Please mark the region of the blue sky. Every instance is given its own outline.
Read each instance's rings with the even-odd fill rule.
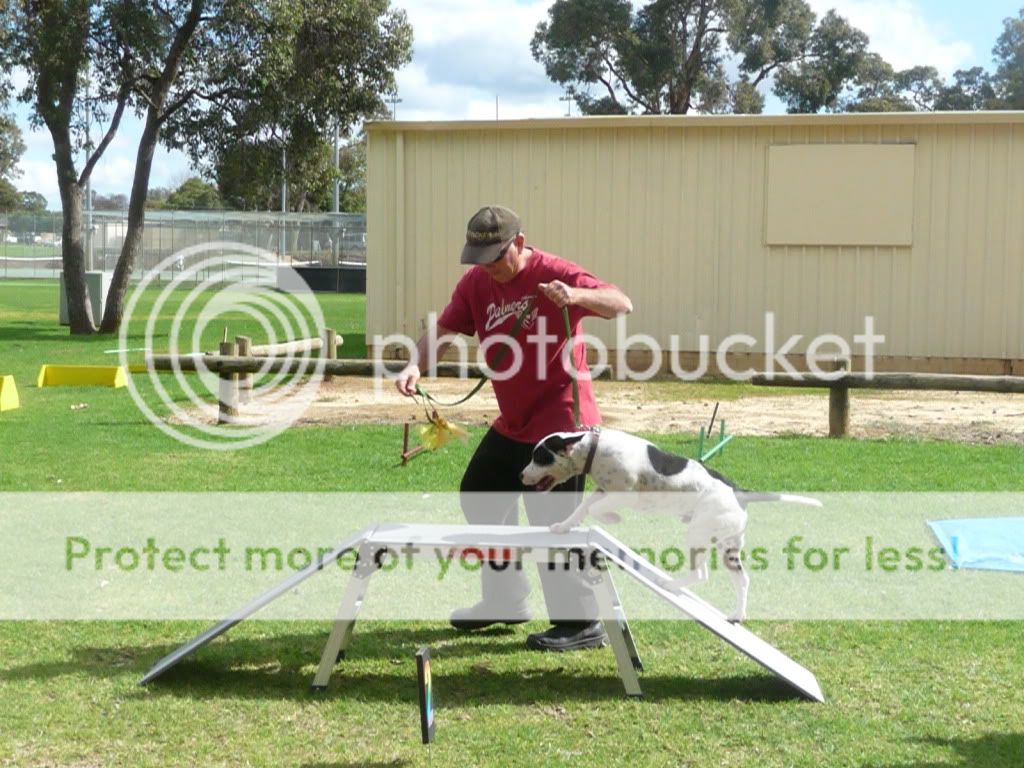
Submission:
[[[546,18],[550,0],[487,0],[392,0],[394,6],[407,9],[415,37],[413,61],[398,74],[400,104],[395,105],[399,120],[494,119],[496,96],[498,117],[504,119],[564,116],[567,104],[558,100],[562,91],[551,83],[529,53],[529,41],[538,22]],[[946,77],[957,69],[975,66],[991,67],[991,50],[1007,16],[1016,16],[1024,5],[1021,0],[807,0],[820,17],[832,7],[871,37],[871,47],[899,69],[923,63],[935,65]],[[51,209],[59,207],[51,140],[45,131],[31,132],[24,107],[17,105],[14,111],[28,148],[20,165],[22,173],[15,186],[43,193]],[[101,194],[129,193],[141,123],[133,117],[127,118],[93,174],[93,187]],[[150,186],[175,187],[192,174],[185,155],[158,150]],[[783,112],[777,101],[769,99],[767,112]]]

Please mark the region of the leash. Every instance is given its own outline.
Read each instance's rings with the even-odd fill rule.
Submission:
[[[485,372],[470,392],[460,399],[450,402],[444,402],[434,397],[417,382],[415,393],[422,398],[422,403],[428,420],[435,424],[438,418],[435,407],[431,413],[431,404],[443,407],[455,407],[467,401],[480,391],[489,378]],[[581,425],[580,418],[580,404],[579,387],[575,365],[571,380],[574,423],[578,429]],[[517,317],[509,336],[514,340],[536,303],[536,297],[532,297]],[[573,354],[573,337],[567,307],[562,307],[562,316],[568,345],[571,357]],[[490,367],[495,368],[501,363],[509,349],[507,343],[498,350]]]
[[[417,383],[415,393],[422,397],[424,408],[428,408],[428,402],[444,407],[453,407],[461,404],[472,398],[484,385],[488,379],[487,374],[483,373],[474,388],[465,396],[453,402],[443,402],[434,397]],[[517,317],[509,336],[513,341],[536,303],[536,297],[531,297]],[[506,344],[498,350],[490,367],[495,368],[500,364],[510,347]],[[568,312],[563,308],[566,323],[568,327]]]
[[[572,389],[574,422],[577,429],[581,427],[580,413],[579,387],[577,378],[578,374],[578,370],[575,365],[575,360],[572,359],[573,367],[573,371],[570,375]],[[562,307],[562,312],[570,358],[573,357],[573,336],[570,324],[567,307]]]

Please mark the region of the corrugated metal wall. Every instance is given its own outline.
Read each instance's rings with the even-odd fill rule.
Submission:
[[[870,314],[887,340],[877,353],[890,357],[1024,360],[1024,113],[981,113],[936,115],[608,118],[490,123],[376,123],[369,126],[367,335],[399,333],[417,336],[428,311],[441,310],[463,269],[458,262],[467,219],[483,203],[504,203],[520,212],[529,243],[571,259],[626,290],[636,306],[627,323],[630,334],[650,334],[667,348],[674,334],[682,350],[696,350],[700,334],[708,334],[713,347],[730,334],[747,333],[761,341],[754,351],[764,351],[766,311],[776,314],[776,347],[794,333],[806,338],[792,350],[803,353],[807,339],[828,332],[852,341]],[[768,146],[775,144],[897,143],[915,143],[913,246],[907,247],[765,246],[765,195]],[[614,347],[613,325],[593,322],[586,329]]]

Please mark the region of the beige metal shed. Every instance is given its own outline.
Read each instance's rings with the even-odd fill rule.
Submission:
[[[577,262],[627,291],[637,308],[627,321],[628,335],[651,335],[663,348],[695,353],[704,335],[713,350],[733,334],[747,334],[755,341],[731,347],[734,365],[762,369],[765,349],[778,350],[792,335],[802,336],[788,351],[798,368],[807,350],[825,354],[834,348],[811,340],[828,333],[849,341],[859,368],[855,335],[864,333],[867,315],[886,340],[876,349],[876,369],[1024,374],[1024,112],[757,116],[602,117],[488,122],[377,122],[369,124],[367,341],[390,334],[419,335],[428,312],[442,309],[463,268],[458,262],[467,219],[482,204],[502,202],[521,213],[528,242]],[[586,329],[613,348],[623,340],[611,323],[592,322]],[[773,315],[772,339],[767,338],[766,313]],[[697,356],[680,355],[685,367]]]

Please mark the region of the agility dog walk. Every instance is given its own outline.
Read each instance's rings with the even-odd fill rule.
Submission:
[[[747,517],[746,506],[752,502],[782,501],[821,507],[820,501],[804,496],[746,491],[699,462],[663,451],[648,441],[620,431],[594,429],[578,432],[557,432],[546,437],[534,447],[532,460],[521,474],[522,483],[546,491],[574,476],[590,474],[597,485],[597,491],[582,502],[566,520],[550,527],[553,533],[564,533],[583,522],[588,514],[603,522],[618,522],[616,510],[626,506],[641,510],[663,510],[678,517],[687,525],[687,544],[690,555],[690,575],[664,584],[666,588],[678,590],[702,583],[709,577],[708,559],[712,546],[718,549],[732,578],[736,593],[736,607],[728,619],[738,623],[746,618],[749,577],[741,561]]]

